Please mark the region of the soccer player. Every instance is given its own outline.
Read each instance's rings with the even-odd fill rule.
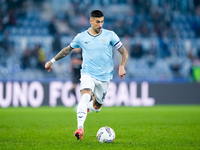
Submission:
[[[104,21],[104,14],[99,10],[93,10],[90,14],[90,21],[91,27],[87,30],[78,34],[68,46],[64,48],[53,58],[45,64],[45,67],[48,72],[52,69],[52,64],[56,61],[64,57],[70,53],[74,48],[82,48],[83,60],[81,72],[81,92],[82,96],[77,108],[77,120],[78,128],[74,134],[77,140],[82,140],[83,135],[84,131],[83,129],[85,120],[87,115],[87,111],[88,109],[92,111],[99,112],[103,104],[109,83],[112,78],[113,74],[113,69],[112,48],[114,47],[121,53],[122,57],[121,63],[119,67],[118,73],[121,79],[126,73],[125,69],[125,65],[127,61],[128,57],[128,53],[126,49],[121,42],[119,38],[113,31],[107,30],[102,28]],[[93,100],[90,98],[93,97]]]

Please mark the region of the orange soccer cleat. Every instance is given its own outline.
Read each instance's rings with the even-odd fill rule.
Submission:
[[[77,129],[74,133],[74,135],[77,139],[78,141],[79,139],[82,140],[84,131],[81,127],[80,129]]]

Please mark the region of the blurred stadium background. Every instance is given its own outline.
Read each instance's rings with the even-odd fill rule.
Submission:
[[[153,83],[153,85],[149,85],[150,92],[146,94],[155,97],[158,92],[161,96],[156,99],[162,99],[160,103],[164,103],[168,100],[178,99],[182,102],[182,98],[186,98],[184,101],[188,103],[200,103],[199,93],[200,88],[199,84],[200,80],[200,0],[0,0],[0,79],[2,82],[0,90],[2,101],[6,101],[6,87],[10,87],[6,83],[14,81],[30,81],[39,80],[44,83],[56,80],[61,81],[70,80],[71,75],[69,67],[70,61],[70,57],[66,57],[54,64],[53,69],[49,74],[44,68],[44,63],[49,60],[64,47],[68,45],[76,34],[90,27],[89,20],[89,13],[94,9],[101,9],[105,15],[104,29],[105,28],[115,31],[120,37],[129,52],[130,57],[126,67],[127,71],[126,79],[122,80],[128,82],[135,81]],[[118,67],[120,60],[120,56],[118,52],[114,52],[114,82],[118,84]],[[171,95],[163,93],[170,89]],[[170,83],[171,86],[163,85],[163,83]],[[183,83],[177,87],[177,83]],[[194,101],[190,101],[192,96]],[[139,90],[135,92],[140,92],[143,90]]]

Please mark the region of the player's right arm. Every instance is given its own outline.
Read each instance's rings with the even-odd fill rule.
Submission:
[[[56,61],[60,59],[61,59],[66,56],[71,52],[73,48],[69,45],[68,46],[62,49],[54,58],[47,62],[46,61],[45,68],[48,72],[52,69],[52,64]]]

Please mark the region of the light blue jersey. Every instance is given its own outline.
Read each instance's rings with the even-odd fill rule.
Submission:
[[[123,45],[120,41],[119,37],[112,31],[104,29],[102,29],[100,34],[99,34],[95,36],[91,35],[88,30],[78,34],[77,35],[69,45],[73,48],[82,48],[83,60],[81,72],[82,76],[83,74],[87,74],[89,75],[95,79],[101,81],[109,81],[112,79],[113,73],[113,67],[112,50],[114,46],[118,49],[120,49]]]

